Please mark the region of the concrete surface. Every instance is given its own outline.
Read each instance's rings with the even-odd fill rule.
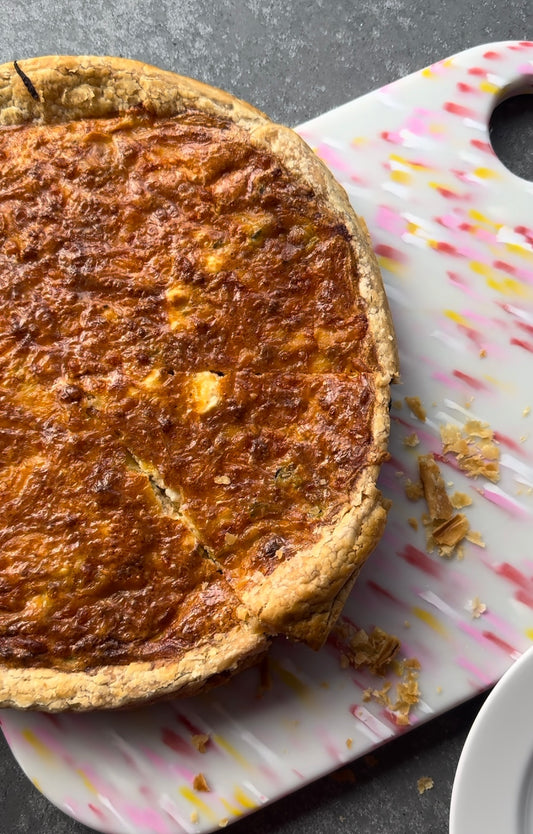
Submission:
[[[529,0],[470,2],[463,0],[244,0],[116,0],[113,4],[104,0],[45,0],[39,3],[1,1],[0,62],[46,54],[109,54],[139,59],[216,84],[246,99],[283,123],[297,124],[347,100],[465,48],[490,41],[533,38],[533,19]],[[326,778],[232,826],[233,834],[348,834],[445,834],[448,829],[448,808],[454,772],[466,734],[483,700],[479,698],[383,747],[372,761],[362,761]],[[90,831],[53,808],[20,772],[0,734],[0,834],[79,834]],[[518,173],[533,177],[533,107],[508,105],[494,123],[494,141],[505,149],[506,163]],[[434,789],[419,797],[415,783],[420,776],[432,776]]]

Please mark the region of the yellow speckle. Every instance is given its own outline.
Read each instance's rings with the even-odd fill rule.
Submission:
[[[382,256],[378,256],[378,261],[381,268],[386,270],[396,275],[401,275],[404,273],[404,269],[400,263],[388,257]]]
[[[531,291],[522,283],[514,279],[506,277],[502,279],[498,279],[494,277],[487,277],[487,285],[491,288],[504,295],[511,296],[518,296],[525,297],[531,295]]]
[[[92,793],[96,795],[98,792],[96,788],[86,774],[80,768],[76,772],[80,777],[85,787]]]
[[[277,662],[273,662],[272,667],[286,685],[295,693],[305,700],[309,699],[309,691],[307,686],[295,675]]]
[[[432,122],[430,123],[429,124],[429,132],[437,135],[442,134],[446,132],[446,130],[445,126],[439,123]]]
[[[475,261],[471,261],[469,265],[471,270],[476,273],[484,276],[489,278],[494,276],[494,270],[489,266],[481,262]]]
[[[198,797],[196,793],[187,785],[184,785],[179,788],[179,793],[198,810],[202,812],[209,820],[216,821],[216,816],[208,804]]]
[[[485,80],[482,80],[479,86],[480,91],[493,94],[499,92],[500,88],[496,85],[492,83]]]
[[[474,175],[482,179],[498,178],[498,174],[490,168],[480,167],[474,170]]]
[[[250,809],[254,809],[258,807],[256,802],[252,799],[239,787],[237,787],[234,792],[234,797],[237,802],[242,805],[246,808]]]
[[[531,412],[531,407],[527,406],[529,407],[524,408],[522,412],[522,416],[525,417],[529,416],[529,415]]]
[[[433,614],[426,610],[418,607],[413,607],[412,611],[415,616],[423,622],[427,624],[430,628],[443,637],[448,637],[448,632],[444,626],[441,623]]]
[[[226,811],[233,816],[242,816],[242,811],[234,805],[222,797],[221,796],[220,800]]]
[[[529,640],[533,641],[533,628],[529,629],[527,629],[525,633]]]
[[[501,226],[501,224],[495,222],[490,218],[484,215],[476,209],[470,209],[469,214],[470,218],[476,221],[480,222],[493,228],[494,229],[499,229]]]
[[[390,177],[392,181],[397,182],[403,184],[410,184],[411,180],[411,176],[408,172],[399,170],[392,170]]]
[[[520,256],[525,259],[529,261],[533,261],[533,252],[523,246],[519,244],[513,243],[507,243],[506,248],[508,251]]]
[[[427,67],[420,72],[421,76],[425,78],[430,78],[432,79],[437,77],[437,74],[430,68],[432,67]]]
[[[445,310],[444,313],[448,318],[461,326],[471,328],[472,326],[468,319],[467,319],[459,313],[452,310]]]
[[[440,695],[441,693],[442,695],[443,689],[440,685],[436,687],[436,693]]]
[[[220,735],[213,736],[213,740],[217,745],[223,749],[237,761],[241,766],[245,767],[249,767],[249,762],[233,745]]]
[[[52,759],[53,755],[51,751],[46,746],[37,736],[33,731],[29,729],[24,729],[22,733],[23,738],[28,742],[41,757],[48,759]]]

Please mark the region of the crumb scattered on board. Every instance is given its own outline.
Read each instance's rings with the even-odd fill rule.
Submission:
[[[469,601],[469,609],[471,612],[473,618],[477,619],[488,610],[486,604],[480,601],[479,597],[475,596],[472,600]]]
[[[400,726],[410,725],[409,717],[410,709],[420,701],[418,677],[421,666],[416,657],[397,662],[395,658],[400,647],[400,642],[396,637],[376,627],[368,634],[362,629],[358,629],[345,620],[341,620],[332,633],[333,640],[341,651],[341,665],[344,669],[350,666],[356,669],[364,667],[375,675],[383,678],[388,672],[395,671],[400,679],[395,685],[390,681],[386,680],[380,688],[368,687],[363,693],[363,701],[373,700],[382,705],[394,716],[396,723]]]
[[[494,483],[498,481],[500,476],[499,465],[500,450],[498,446],[494,441],[494,433],[488,424],[477,420],[468,420],[463,427],[449,424],[440,427],[440,431],[443,450],[443,454],[454,454],[459,467],[469,477],[483,476]]]
[[[418,435],[414,432],[403,438],[403,444],[407,447],[413,448],[419,445],[420,441]]]
[[[430,777],[420,777],[417,781],[417,788],[420,795],[421,795],[434,787],[434,780]]]
[[[406,396],[404,399],[409,409],[421,422],[425,422],[426,418],[426,412],[421,402],[420,398],[416,396],[412,397]]]
[[[200,772],[194,776],[193,782],[193,786],[194,790],[201,792],[210,792],[210,788],[208,784],[204,774]]]
[[[194,747],[202,754],[206,752],[206,746],[210,738],[208,734],[195,734],[191,736],[191,741]]]
[[[197,811],[193,810],[190,814],[190,821],[194,824],[199,822],[199,816]]]

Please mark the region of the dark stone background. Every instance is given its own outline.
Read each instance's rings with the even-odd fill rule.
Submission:
[[[533,38],[533,17],[529,0],[472,0],[248,0],[90,0],[45,0],[35,3],[0,0],[0,62],[47,54],[107,54],[139,59],[215,84],[253,103],[277,120],[292,126],[465,48],[492,41]],[[386,745],[369,761],[362,760],[235,824],[230,830],[236,834],[443,834],[448,831],[449,803],[454,774],[464,740],[484,697],[480,697]],[[20,771],[0,733],[0,834],[79,834],[90,831],[65,816],[45,800]],[[520,98],[502,105],[492,122],[493,144],[505,163],[518,175],[533,177],[533,99]],[[432,776],[435,787],[420,797],[415,783],[420,776]]]

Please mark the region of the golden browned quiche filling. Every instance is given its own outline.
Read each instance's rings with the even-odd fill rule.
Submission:
[[[48,707],[114,705],[164,691],[194,691],[211,677],[237,668],[263,651],[268,635],[286,632],[319,646],[327,633],[364,558],[378,538],[386,516],[375,488],[376,470],[386,453],[388,382],[395,372],[390,327],[383,333],[371,318],[385,302],[378,278],[363,276],[347,215],[305,176],[295,175],[292,154],[251,139],[250,129],[226,106],[203,106],[189,98],[170,114],[131,102],[103,115],[72,116],[67,106],[59,114],[5,118],[0,136],[0,665],[14,673],[0,694],[0,702]],[[132,664],[133,674],[161,675],[166,663],[172,670],[162,684],[130,685],[118,670]],[[36,63],[36,90],[59,98],[61,80]],[[48,700],[31,696],[32,668],[49,687],[60,672],[57,692]],[[117,683],[108,700],[90,689],[105,668],[99,688]],[[111,83],[86,71],[78,89]],[[116,61],[118,80],[123,65],[138,70],[141,65]],[[251,107],[244,115],[271,124]],[[17,669],[24,694],[17,702]],[[230,643],[236,648],[226,662],[222,657]]]

